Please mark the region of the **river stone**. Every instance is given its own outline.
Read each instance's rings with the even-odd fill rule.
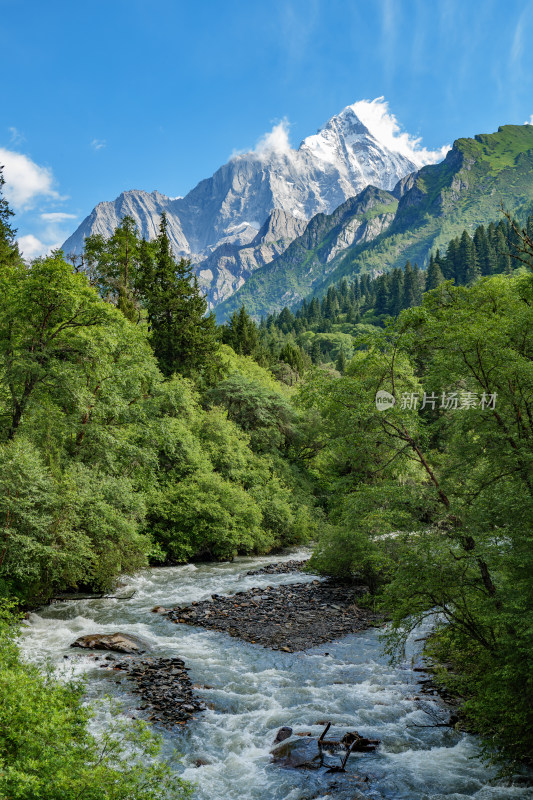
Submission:
[[[128,635],[119,632],[111,634],[91,634],[79,637],[69,646],[87,649],[110,650],[128,654],[144,652],[140,643]]]
[[[284,726],[279,729],[275,738],[272,744],[278,744],[291,737],[293,732],[292,727]]]
[[[274,762],[283,767],[293,769],[318,769],[323,766],[324,758],[316,739],[300,738],[301,739],[284,741],[272,750],[271,753]]]

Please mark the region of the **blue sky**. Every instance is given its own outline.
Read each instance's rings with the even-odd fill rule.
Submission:
[[[533,113],[533,0],[367,0],[198,0],[158,0],[94,0],[88,4],[59,0],[0,0],[0,29],[4,71],[4,92],[0,122],[0,161],[6,165],[7,194],[17,213],[15,223],[29,256],[63,241],[99,201],[113,199],[124,189],[155,189],[172,196],[183,195],[236,152],[250,149],[281,120],[287,118],[290,141],[295,146],[348,104],[383,96],[401,128],[433,151],[461,136],[496,130],[501,123],[524,123]]]

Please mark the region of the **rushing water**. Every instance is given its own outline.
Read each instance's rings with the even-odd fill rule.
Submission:
[[[167,746],[181,752],[177,767],[184,777],[198,784],[197,800],[304,800],[318,798],[385,800],[490,800],[533,799],[533,790],[523,785],[506,786],[491,783],[492,773],[477,757],[476,738],[441,727],[430,727],[443,710],[439,699],[419,694],[418,677],[409,666],[391,668],[381,650],[378,631],[371,630],[296,654],[274,652],[204,629],[175,624],[149,610],[155,605],[169,606],[204,599],[214,593],[225,594],[250,588],[311,580],[315,576],[275,575],[246,576],[246,571],[283,558],[239,559],[232,563],[152,569],[134,576],[121,591],[124,595],[136,590],[131,600],[97,599],[57,603],[31,615],[23,645],[27,657],[39,662],[50,661],[77,674],[85,673],[91,698],[110,693],[120,697],[129,713],[134,713],[139,698],[127,691],[133,684],[100,667],[104,660],[69,648],[72,641],[84,633],[121,631],[136,634],[148,642],[154,656],[179,656],[186,661],[193,683],[206,686],[198,691],[209,707],[182,731],[165,735]],[[322,731],[322,720],[331,720],[335,734],[353,730],[383,742],[375,753],[351,755],[346,775],[324,776],[324,772],[288,771],[271,763],[269,753],[276,730],[285,725],[315,733]],[[196,769],[194,762],[199,758],[209,763]],[[287,558],[303,558],[303,553],[291,553]]]

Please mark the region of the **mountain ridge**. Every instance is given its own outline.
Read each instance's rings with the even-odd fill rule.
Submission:
[[[287,246],[302,227],[293,220],[306,222],[320,212],[329,213],[369,184],[378,184],[381,188],[392,189],[400,179],[414,170],[418,165],[404,154],[384,146],[355,113],[354,106],[347,106],[314,134],[305,138],[296,150],[290,147],[286,134],[268,137],[255,151],[234,156],[210,177],[199,182],[185,197],[171,198],[154,191],[133,190],[121,193],[114,201],[105,201],[97,205],[62,246],[67,254],[81,253],[85,237],[94,233],[109,236],[127,213],[134,218],[143,237],[152,239],[156,234],[162,212],[167,214],[168,232],[176,256],[190,258],[211,306],[223,300],[239,287],[255,269],[276,257],[281,246]],[[286,212],[287,229],[280,231],[278,248],[271,247],[272,242],[262,241],[258,253],[248,252],[244,268],[242,249],[253,245],[261,228],[274,211]],[[223,252],[224,260],[220,266],[213,254],[221,245],[229,245]]]
[[[445,244],[465,228],[471,229],[499,218],[501,202],[513,213],[523,216],[533,203],[533,126],[505,125],[492,134],[480,134],[475,137],[458,139],[443,161],[438,164],[428,165],[401,179],[388,195],[398,201],[394,215],[371,240],[356,240],[338,252],[328,265],[320,256],[319,243],[309,247],[305,246],[305,233],[268,265],[258,268],[245,286],[216,309],[218,319],[223,320],[243,303],[252,314],[260,316],[293,304],[325,288],[343,277],[360,272],[376,275],[405,264],[407,260],[424,265],[432,249]],[[333,214],[324,224],[327,235],[333,235],[336,222]],[[299,255],[296,260],[292,257],[299,248]]]

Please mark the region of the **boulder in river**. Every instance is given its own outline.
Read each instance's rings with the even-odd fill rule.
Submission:
[[[272,744],[278,744],[291,737],[293,732],[292,727],[284,726],[279,729],[275,738]]]
[[[274,762],[283,767],[291,769],[310,769],[315,770],[321,768],[324,764],[324,754],[316,739],[300,738],[300,739],[284,741],[272,750],[271,753]]]
[[[129,654],[139,654],[144,652],[143,645],[137,640],[130,636],[123,633],[118,632],[111,634],[91,634],[79,637],[70,646],[88,649],[109,650]]]

